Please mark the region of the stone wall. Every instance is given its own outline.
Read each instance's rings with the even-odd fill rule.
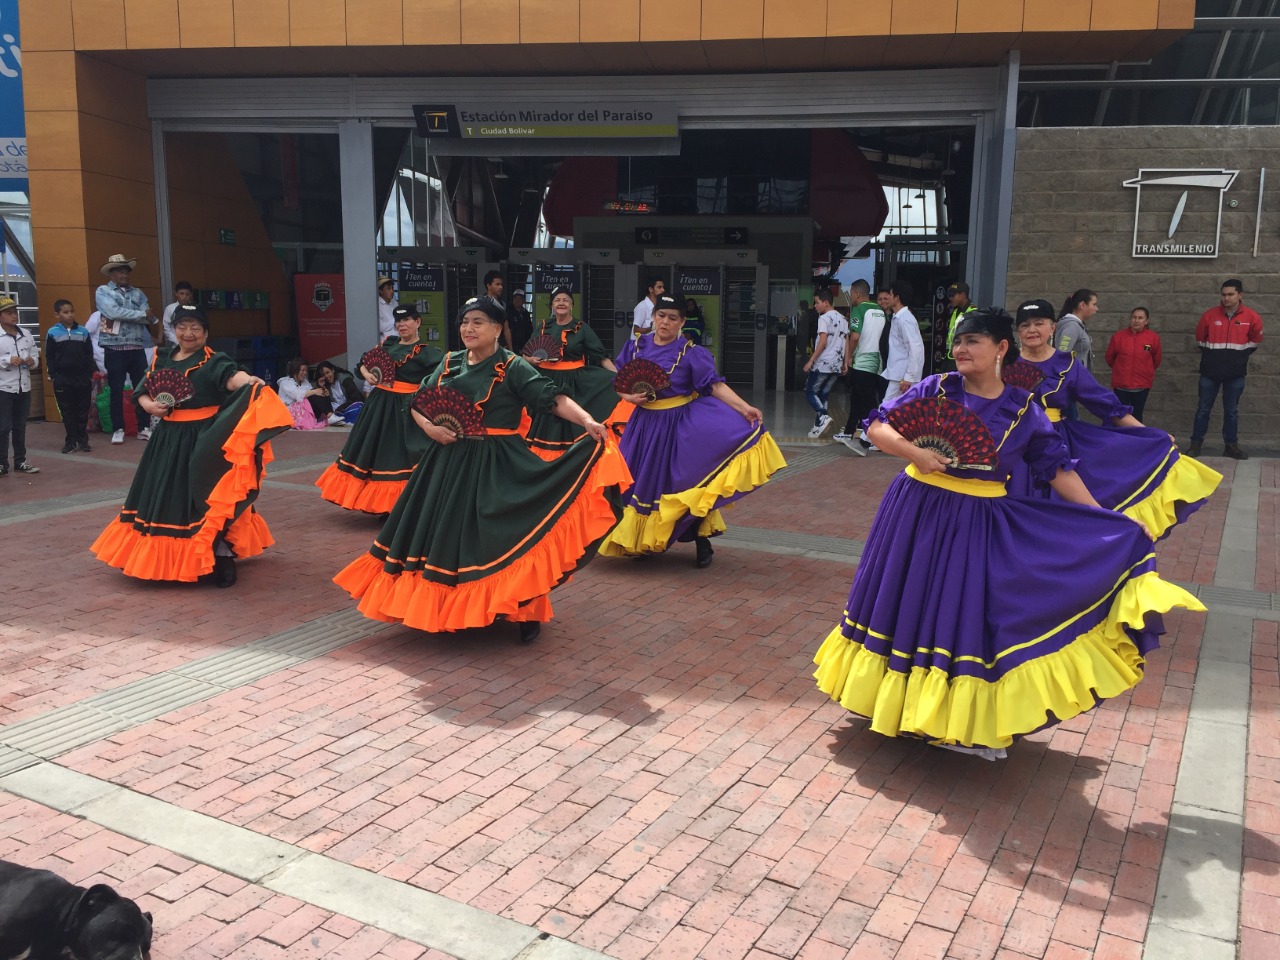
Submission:
[[[1196,400],[1199,354],[1193,334],[1199,315],[1217,303],[1221,281],[1232,276],[1244,280],[1246,302],[1262,315],[1268,338],[1252,358],[1241,410],[1241,441],[1256,451],[1280,448],[1280,361],[1275,343],[1280,336],[1280,127],[1138,127],[1134,128],[1024,129],[1018,131],[1008,284],[1010,310],[1025,298],[1046,297],[1058,308],[1071,292],[1081,287],[1097,290],[1101,310],[1089,323],[1094,345],[1094,372],[1104,384],[1111,380],[1103,355],[1112,332],[1126,325],[1130,308],[1140,304],[1150,308],[1153,328],[1161,334],[1164,356],[1147,408],[1145,421],[1171,431],[1181,442],[1189,436]],[[1238,170],[1238,175],[1222,197],[1221,235],[1215,259],[1134,257],[1135,221],[1139,190],[1122,185],[1142,170]],[[1143,188],[1138,242],[1213,243],[1218,209],[1215,189],[1191,187],[1172,239],[1167,235],[1184,189],[1165,186]],[[1260,174],[1268,166],[1257,258],[1253,255]],[[1221,404],[1219,400],[1206,441],[1206,452],[1220,453]]]

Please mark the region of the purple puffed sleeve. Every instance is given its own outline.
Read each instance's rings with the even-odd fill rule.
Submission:
[[[632,336],[624,345],[615,360],[615,364],[619,369],[626,363],[635,357],[635,348],[636,340]]]
[[[873,409],[866,419],[860,425],[864,431],[873,420],[887,421],[889,411],[898,405],[918,399],[935,397],[938,391],[939,375],[933,375],[914,384],[905,392]]]
[[[1133,413],[1132,406],[1123,404],[1113,392],[1100,384],[1092,374],[1078,363],[1073,365],[1069,374],[1068,387],[1072,396],[1092,413],[1106,423]]]
[[[1039,404],[1030,404],[1019,427],[1026,439],[1022,458],[1030,470],[1034,482],[1041,485],[1046,484],[1055,477],[1059,470],[1075,471],[1079,460],[1071,457],[1062,435],[1056,430]]]
[[[691,345],[681,361],[691,379],[693,388],[700,394],[707,394],[714,384],[724,382],[724,378],[716,370],[714,357],[708,349],[697,345]]]

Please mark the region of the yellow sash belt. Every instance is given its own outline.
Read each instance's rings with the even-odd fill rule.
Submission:
[[[640,405],[647,410],[663,410],[677,408],[692,402],[695,398],[697,394],[686,394],[647,402]]]
[[[1047,416],[1051,423],[1056,423],[1062,421],[1063,417],[1063,413],[1060,408],[1052,407],[1046,407],[1045,410]]]
[[[941,472],[921,474],[913,464],[908,464],[904,471],[908,476],[920,482],[964,495],[989,498],[1005,497],[1007,493],[1004,484],[991,481],[957,477]]]

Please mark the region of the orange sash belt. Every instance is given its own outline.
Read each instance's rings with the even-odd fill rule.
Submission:
[[[400,394],[416,393],[419,388],[419,384],[415,383],[394,381],[389,384],[380,383],[376,385],[378,389]]]
[[[514,428],[496,428],[486,427],[485,430],[486,435],[491,436],[503,436],[518,435],[519,431]]]
[[[585,360],[579,359],[577,360],[547,361],[536,365],[539,369],[555,370],[559,371],[580,369],[585,366]]]
[[[192,422],[211,418],[218,413],[220,407],[216,406],[182,409],[175,409],[165,416],[164,420],[175,422]]]

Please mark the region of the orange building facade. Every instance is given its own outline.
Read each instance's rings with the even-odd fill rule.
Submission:
[[[516,98],[528,90],[562,99],[637,96],[671,105],[683,130],[803,123],[811,127],[944,120],[977,124],[973,231],[985,239],[971,264],[976,284],[988,302],[1003,297],[1014,143],[1012,107],[1019,64],[1126,61],[1150,56],[1193,27],[1194,0],[417,0],[20,0],[33,240],[42,299],[65,296],[88,306],[106,256],[119,252],[139,259],[136,280],[160,311],[177,276],[199,287],[266,290],[270,307],[229,312],[217,323],[223,336],[286,335],[292,324],[292,285],[219,132],[234,130],[333,130],[341,143],[343,238],[348,297],[373,301],[375,268],[371,144],[378,126],[413,126],[413,102]],[[367,335],[366,317],[348,320],[349,335]]]

